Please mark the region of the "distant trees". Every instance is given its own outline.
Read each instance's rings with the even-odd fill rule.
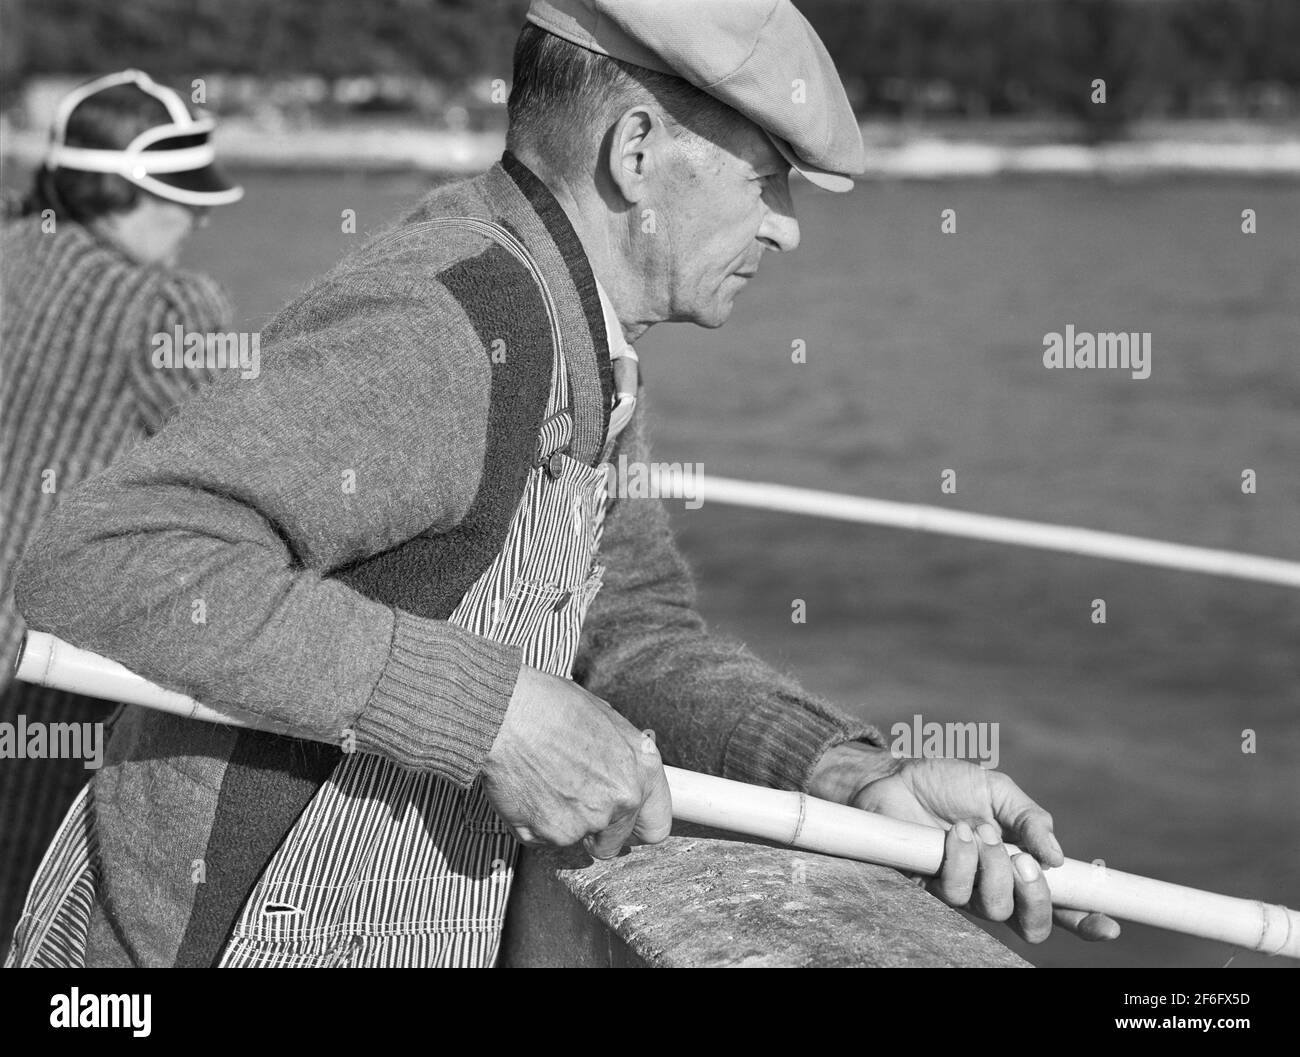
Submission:
[[[932,113],[1063,114],[1104,125],[1143,115],[1296,112],[1300,89],[1300,3],[1295,0],[802,0],[798,5],[818,28],[855,95],[860,112],[882,114]],[[1106,81],[1107,106],[1092,104],[1089,87],[1096,78]]]
[[[98,72],[135,64],[171,78],[185,78],[202,69],[267,76],[308,73],[328,77],[381,73],[416,74],[452,80],[476,76],[492,68],[508,77],[511,52],[528,0],[173,0],[2,0],[0,19],[22,23],[25,48],[23,73]]]
[[[1300,95],[1300,0],[795,0],[829,45],[860,112],[867,115],[1071,115],[1102,129],[1140,115],[1296,114]],[[458,84],[482,77],[508,79],[512,46],[528,0],[32,0],[0,0],[0,87],[11,87],[25,75],[61,72],[94,73],[134,63],[175,81],[212,71],[268,77],[309,74],[328,79],[388,73]],[[1107,105],[1091,103],[1090,86],[1098,78],[1106,81]]]

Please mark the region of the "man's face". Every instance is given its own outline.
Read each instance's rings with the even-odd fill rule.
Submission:
[[[662,173],[657,192],[641,205],[655,210],[652,227],[643,216],[641,239],[650,239],[646,263],[660,300],[666,301],[667,318],[718,328],[729,318],[735,297],[755,275],[765,250],[790,251],[798,246],[799,234],[788,183],[789,166],[760,127],[737,114],[735,124],[712,142],[701,140],[682,129]]]

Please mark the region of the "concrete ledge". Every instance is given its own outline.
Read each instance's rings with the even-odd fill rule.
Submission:
[[[512,893],[501,962],[506,967],[1026,967],[1030,964],[894,870],[731,838],[716,833],[683,826],[661,846],[638,848],[613,861],[595,862],[579,850],[522,852]]]

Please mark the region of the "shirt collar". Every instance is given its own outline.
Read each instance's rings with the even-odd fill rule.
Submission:
[[[629,357],[635,361],[637,357],[634,350],[624,337],[621,324],[618,319],[612,302],[598,278],[593,276],[603,313],[608,347],[611,360],[623,357]]]

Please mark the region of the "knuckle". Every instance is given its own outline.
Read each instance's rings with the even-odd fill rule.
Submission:
[[[638,789],[623,789],[614,799],[611,818],[617,818],[638,811],[644,801]]]
[[[577,813],[580,817],[585,833],[595,833],[607,828],[620,812],[621,792],[614,790],[603,790],[598,793],[589,796],[579,805]]]
[[[624,811],[639,806],[643,798],[643,777],[638,768],[634,767],[620,768],[618,774],[611,782],[607,797],[608,802],[615,812]]]
[[[579,827],[568,825],[553,825],[540,826],[536,831],[537,837],[545,846],[556,847],[569,847],[578,843],[584,838],[587,832]]]

